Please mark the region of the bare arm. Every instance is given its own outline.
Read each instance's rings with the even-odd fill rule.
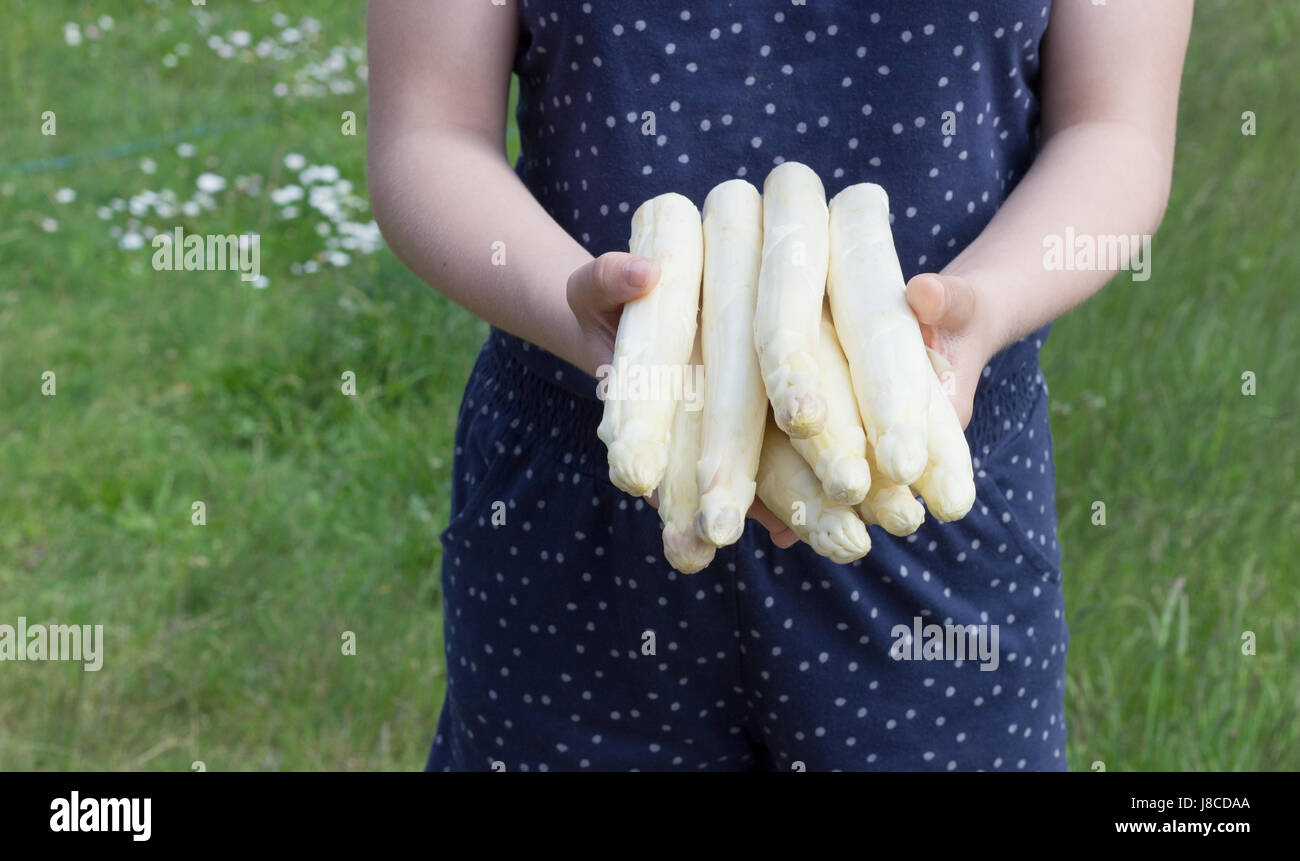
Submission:
[[[1032,167],[983,232],[937,276],[920,274],[909,283],[908,299],[926,331],[928,341],[952,360],[958,376],[953,396],[964,422],[968,419],[977,376],[989,357],[1006,345],[1065,313],[1098,291],[1115,273],[1108,271],[1055,271],[1044,268],[1044,237],[1064,234],[1068,225],[1076,235],[1151,235],[1163,217],[1171,182],[1179,85],[1192,16],[1192,0],[1153,3],[1140,0],[1111,0],[1105,5],[1093,5],[1092,0],[1055,0],[1043,46],[1043,145]]]
[[[660,274],[656,261],[610,251],[595,259],[548,215],[518,179],[504,157],[504,142],[509,80],[517,34],[516,0],[499,7],[489,2],[428,3],[423,0],[369,0],[367,21],[370,85],[369,179],[372,208],[389,246],[411,270],[453,300],[495,326],[541,346],[591,374],[612,357],[614,335],[622,305],[653,288]],[[797,538],[757,501],[750,513],[768,528],[779,547],[791,546]],[[507,266],[492,265],[492,244],[505,242]]]
[[[516,0],[499,6],[489,2],[426,3],[421,0],[370,0],[367,17],[370,78],[369,179],[372,207],[387,243],[410,269],[449,298],[497,327],[531,341],[590,372],[608,358],[605,341],[612,348],[612,320],[597,326],[570,306],[565,290],[592,293],[597,268],[591,256],[546,213],[516,176],[505,158],[504,143],[509,81],[517,34]],[[628,255],[612,255],[602,268],[607,281],[618,281]],[[504,242],[507,266],[493,265],[493,243]],[[648,275],[629,281],[629,298]]]

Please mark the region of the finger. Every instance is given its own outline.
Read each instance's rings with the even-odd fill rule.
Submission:
[[[791,547],[799,541],[798,536],[790,529],[784,526],[780,532],[770,532],[771,541],[779,548],[784,549]]]
[[[944,304],[944,286],[939,276],[928,273],[913,276],[906,286],[906,294],[907,302],[920,323],[924,325],[936,325],[941,318]]]
[[[908,303],[921,325],[957,331],[962,329],[973,316],[975,300],[974,292],[963,277],[925,273],[913,277],[907,286],[906,293]]]
[[[798,541],[798,536],[763,503],[756,499],[748,512],[748,516],[757,520],[768,530],[772,540],[778,547],[786,548]]]
[[[772,513],[770,509],[756,497],[747,514],[748,517],[758,520],[762,525],[770,531],[775,531],[786,527],[784,523]]]
[[[950,401],[961,417],[961,396],[958,377],[951,363],[946,356],[934,349],[927,346],[926,350],[942,392]],[[967,416],[961,420],[963,429],[969,417],[969,408],[967,408]]]
[[[570,276],[567,289],[570,306],[576,310],[583,309],[599,313],[616,310],[627,302],[640,297],[653,288],[659,278],[659,264],[653,259],[622,252],[607,252],[581,267]]]
[[[951,363],[948,358],[941,353],[927,345],[926,350],[931,363],[932,368],[941,381],[948,375],[953,374],[953,368]]]

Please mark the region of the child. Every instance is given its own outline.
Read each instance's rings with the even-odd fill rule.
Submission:
[[[709,769],[1065,770],[1064,693],[1066,645],[1046,387],[1037,360],[1051,321],[1098,290],[1114,273],[1048,264],[1043,250],[1056,235],[1152,234],[1165,210],[1172,165],[1178,87],[1192,2],[1024,0],[917,5],[909,0],[654,4],[601,0],[513,0],[507,3],[370,3],[370,193],[388,244],[420,276],[493,326],[465,390],[456,437],[451,524],[442,535],[448,692],[427,766],[428,770]],[[979,497],[968,517],[897,539],[873,528],[871,554],[846,567],[817,556],[765,512],[702,573],[685,578],[663,562],[656,512],[608,483],[593,373],[610,359],[620,306],[654,287],[658,264],[626,254],[632,211],[645,199],[673,190],[701,205],[711,186],[737,176],[755,183],[782,160],[803,161],[823,178],[828,198],[852,182],[877,182],[889,192],[897,250],[926,341],[950,361],[957,375],[951,397],[968,431]],[[992,652],[926,661],[927,626],[975,626]],[[502,156],[510,72],[519,75],[521,155],[513,171]]]

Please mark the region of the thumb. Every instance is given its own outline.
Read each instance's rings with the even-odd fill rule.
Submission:
[[[974,314],[975,298],[974,292],[965,279],[959,276],[925,273],[913,277],[906,287],[906,297],[910,307],[922,326],[959,332],[968,324]]]
[[[653,289],[659,277],[659,265],[654,259],[621,252],[607,252],[578,268],[568,279],[567,295],[570,306],[575,312],[602,313],[615,311],[628,301],[638,298]]]

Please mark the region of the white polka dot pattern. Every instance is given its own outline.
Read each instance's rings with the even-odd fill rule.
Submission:
[[[872,529],[872,554],[849,566],[836,565],[801,546],[779,551],[754,524],[704,572],[686,578],[663,561],[657,516],[643,502],[621,495],[607,482],[603,453],[594,433],[600,403],[578,398],[525,369],[495,333],[485,345],[465,393],[456,440],[452,522],[441,536],[448,693],[427,767],[439,770],[486,770],[501,762],[509,771],[806,768],[813,770],[1027,770],[1064,768],[1063,680],[1067,645],[1058,554],[1043,512],[1052,508],[1051,446],[1044,396],[1015,421],[1027,425],[977,462],[979,498],[970,516],[952,525],[928,521],[906,540]],[[894,661],[889,655],[896,625],[997,625],[998,666],[987,672],[975,661]]]

